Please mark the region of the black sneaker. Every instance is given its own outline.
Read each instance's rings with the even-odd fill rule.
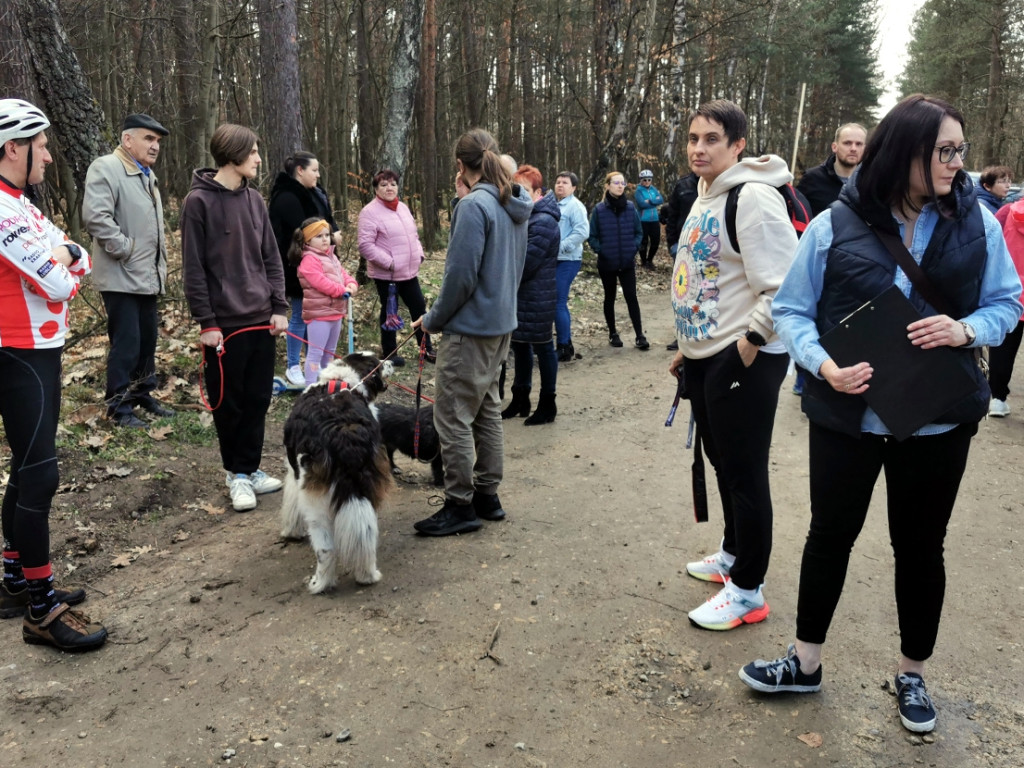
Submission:
[[[63,651],[82,651],[97,648],[103,644],[107,638],[107,630],[101,625],[91,621],[84,615],[73,610],[65,603],[58,603],[42,618],[37,619],[32,616],[31,611],[26,612],[23,621],[23,641],[29,644],[49,645]]]
[[[648,350],[651,346],[644,335],[636,336],[635,345],[640,350],[644,351]]]
[[[613,347],[619,348],[623,346],[621,339],[617,333],[611,333],[609,336],[609,344]]]
[[[489,521],[499,521],[505,518],[506,514],[502,507],[501,503],[497,494],[486,494],[479,491],[475,491],[473,497],[472,505],[477,516],[482,519]]]
[[[142,429],[147,429],[150,427],[133,413],[127,414],[122,414],[114,416],[114,422],[117,426],[122,427]]]
[[[418,533],[429,536],[445,536],[472,532],[481,528],[483,524],[476,514],[472,504],[458,504],[450,500],[446,500],[444,505],[437,513],[426,519],[414,523],[414,527]]]
[[[396,368],[405,366],[406,362],[404,358],[398,355],[395,355],[387,359],[389,359],[392,365],[392,366]]]
[[[27,586],[20,591],[12,593],[8,590],[7,585],[3,583],[0,587],[0,619],[14,618],[23,616],[29,604],[29,591]],[[69,591],[54,589],[55,602],[61,602],[70,605],[76,605],[82,603],[86,597],[84,589],[77,589]]]
[[[894,683],[901,722],[907,730],[917,733],[925,733],[930,732],[934,729],[936,721],[936,713],[922,677],[915,673],[897,674]]]
[[[139,404],[142,409],[160,418],[168,418],[176,415],[175,411],[154,400],[146,400]]]
[[[738,675],[742,681],[755,690],[764,693],[790,692],[797,693],[817,692],[821,689],[822,671],[821,665],[813,674],[805,674],[800,670],[799,659],[796,654],[795,645],[790,644],[786,656],[770,662],[759,659],[741,668]]]
[[[678,351],[678,340],[674,340],[666,345],[666,350],[673,351]]]

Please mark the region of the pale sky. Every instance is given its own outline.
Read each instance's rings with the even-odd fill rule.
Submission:
[[[904,67],[907,49],[910,41],[910,30],[914,14],[923,3],[923,0],[878,0],[879,8],[878,20],[879,36],[879,59],[883,75],[883,93],[877,115],[882,117],[897,101],[897,80]]]

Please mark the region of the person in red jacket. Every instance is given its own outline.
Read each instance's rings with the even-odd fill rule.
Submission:
[[[61,401],[61,357],[68,326],[68,301],[77,294],[80,279],[92,269],[89,254],[65,235],[28,200],[25,189],[44,180],[46,166],[52,161],[45,131],[51,123],[39,109],[21,99],[0,99],[0,415],[11,454],[11,466],[2,505],[3,557],[4,572],[0,598],[0,618],[23,617],[22,632],[24,642],[51,645],[64,651],[94,649],[105,643],[106,629],[69,607],[85,600],[84,590],[64,591],[54,589],[49,540],[49,513],[59,480],[55,441]]]

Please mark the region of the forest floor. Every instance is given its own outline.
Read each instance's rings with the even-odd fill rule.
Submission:
[[[607,346],[596,276],[586,271],[577,279],[573,337],[582,358],[560,368],[555,424],[528,428],[518,419],[505,422],[506,468],[501,497],[509,517],[464,537],[418,538],[411,527],[439,502],[427,465],[399,458],[403,473],[380,516],[379,584],[361,588],[345,577],[335,592],[312,597],[305,588],[315,560],[308,546],[279,537],[280,494],[265,496],[250,515],[231,512],[214,438],[195,391],[192,346],[162,341],[163,366],[176,357],[180,375],[166,375],[163,393],[181,412],[145,433],[117,431],[102,419],[98,405],[66,404],[60,455],[62,482],[52,513],[52,547],[59,583],[88,586],[87,612],[108,626],[111,638],[102,650],[74,656],[20,642],[20,621],[7,621],[0,670],[0,764],[7,766],[396,766],[476,768],[562,768],[908,766],[1019,768],[1024,762],[1024,661],[1020,636],[1024,598],[1020,518],[1024,509],[1024,402],[1013,396],[1011,417],[981,422],[947,540],[947,597],[938,645],[926,678],[940,714],[936,731],[922,740],[901,728],[890,686],[898,652],[891,555],[886,531],[883,480],[851,561],[846,589],[827,645],[822,693],[771,698],[753,693],[737,678],[738,667],[753,659],[780,657],[793,636],[799,559],[808,524],[807,425],[787,377],[780,397],[771,460],[775,515],[774,548],[765,593],[773,611],[765,622],[720,634],[695,628],[685,614],[713,594],[715,586],[686,577],[684,563],[716,550],[722,532],[716,486],[710,481],[711,523],[692,522],[685,404],[671,429],[664,426],[674,391],[665,343],[671,339],[667,262],[641,277],[641,299],[651,351]],[[66,352],[67,387],[91,387],[94,403],[102,390],[102,345]],[[273,403],[264,450],[264,468],[278,474],[283,464],[281,432],[291,401],[286,394]],[[386,396],[409,405],[411,398],[392,387]],[[410,384],[416,372],[409,365],[397,377]],[[426,394],[432,394],[432,369],[426,369]]]

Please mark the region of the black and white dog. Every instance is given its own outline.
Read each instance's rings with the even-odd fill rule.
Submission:
[[[288,458],[281,511],[282,537],[299,539],[307,535],[316,554],[317,568],[307,587],[315,595],[336,585],[338,564],[360,584],[374,584],[382,577],[376,566],[378,528],[376,512],[392,483],[373,399],[387,388],[386,378],[392,371],[391,362],[381,363],[374,355],[359,352],[334,361],[320,371],[319,378],[298,397],[284,426],[284,442]]]
[[[443,467],[438,436],[434,428],[433,407],[429,405],[421,407],[419,413],[419,444],[418,457],[415,447],[416,410],[412,408],[383,402],[378,408],[378,414],[383,442],[387,452],[392,472],[396,471],[394,456],[395,451],[431,464],[433,485],[444,486]]]

